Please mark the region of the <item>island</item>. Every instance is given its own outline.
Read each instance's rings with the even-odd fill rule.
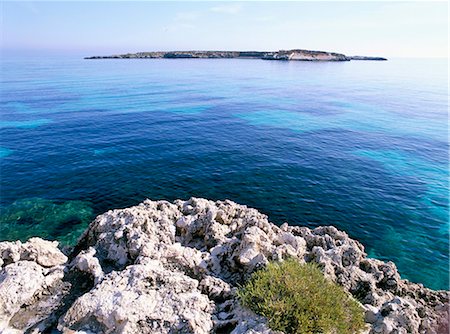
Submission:
[[[83,58],[85,59],[153,59],[157,58],[174,59],[184,58],[203,59],[212,59],[224,58],[228,59],[232,58],[245,59],[282,60],[287,61],[291,60],[298,61],[340,61],[363,60],[385,61],[388,59],[381,57],[359,56],[348,56],[338,53],[322,51],[315,51],[300,49],[295,49],[291,50],[267,51],[166,51],[144,52],[131,53],[106,56],[93,56]]]

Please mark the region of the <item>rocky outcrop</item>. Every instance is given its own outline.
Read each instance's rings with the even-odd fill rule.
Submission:
[[[288,60],[311,61],[347,61],[352,60],[343,54],[329,52],[319,51],[314,51],[297,49],[295,50],[281,50],[277,52],[271,52],[266,54],[262,59],[271,60]]]
[[[349,57],[342,54],[329,52],[296,49],[292,50],[283,50],[271,52],[269,51],[171,51],[143,52],[106,56],[99,56],[85,57],[85,59],[117,59],[166,58],[170,59],[189,58],[201,59],[216,58],[241,58],[254,59],[277,60],[319,61],[338,61],[361,60],[387,60],[386,58],[378,57],[371,57],[359,56]]]
[[[238,285],[242,283],[256,270],[265,266],[270,261],[281,261],[290,256],[301,262],[315,261],[320,264],[326,276],[342,286],[360,301],[366,311],[367,333],[448,333],[448,291],[433,291],[401,279],[394,264],[367,258],[362,245],[334,227],[329,226],[312,229],[287,225],[277,226],[269,222],[266,216],[253,209],[227,201],[216,202],[193,198],[187,201],[146,201],[136,207],[111,211],[99,216],[92,222],[68,257],[59,250],[56,243],[34,238],[23,244],[19,242],[0,242],[1,271],[0,276],[0,333],[38,333],[52,330],[67,333],[273,333],[266,325],[265,320],[240,305],[236,295]]]

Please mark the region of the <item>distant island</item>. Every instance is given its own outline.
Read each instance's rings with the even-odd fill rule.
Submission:
[[[316,61],[339,61],[362,60],[387,61],[387,59],[382,57],[362,56],[348,56],[339,53],[320,51],[315,51],[299,49],[294,49],[292,50],[268,51],[166,51],[146,52],[130,53],[117,55],[103,56],[96,56],[86,57],[83,59],[139,59],[143,58],[147,59],[162,58],[172,59],[185,58],[207,59],[214,58],[234,58],[253,59],[276,60]]]

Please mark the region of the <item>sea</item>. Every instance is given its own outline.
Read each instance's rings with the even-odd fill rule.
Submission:
[[[64,245],[72,245],[95,216],[111,209],[135,205],[146,199],[172,201],[179,198],[202,197],[214,200],[228,199],[261,210],[273,222],[312,227],[334,225],[362,243],[370,257],[395,262],[402,277],[434,289],[449,289],[449,168],[447,59],[391,59],[384,61],[318,62],[274,61],[251,59],[120,59],[86,60],[77,55],[1,57],[0,177],[0,240],[23,240],[36,236],[60,241]]]

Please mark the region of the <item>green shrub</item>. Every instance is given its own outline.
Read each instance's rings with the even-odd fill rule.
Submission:
[[[259,315],[266,317],[270,328],[287,333],[299,333],[303,334],[316,333],[357,333],[364,328],[364,314],[361,306],[339,286],[326,279],[317,265],[309,263],[302,265],[292,258],[279,263],[271,262],[265,269],[255,272],[247,283],[239,290],[238,294],[243,305],[249,308]]]

